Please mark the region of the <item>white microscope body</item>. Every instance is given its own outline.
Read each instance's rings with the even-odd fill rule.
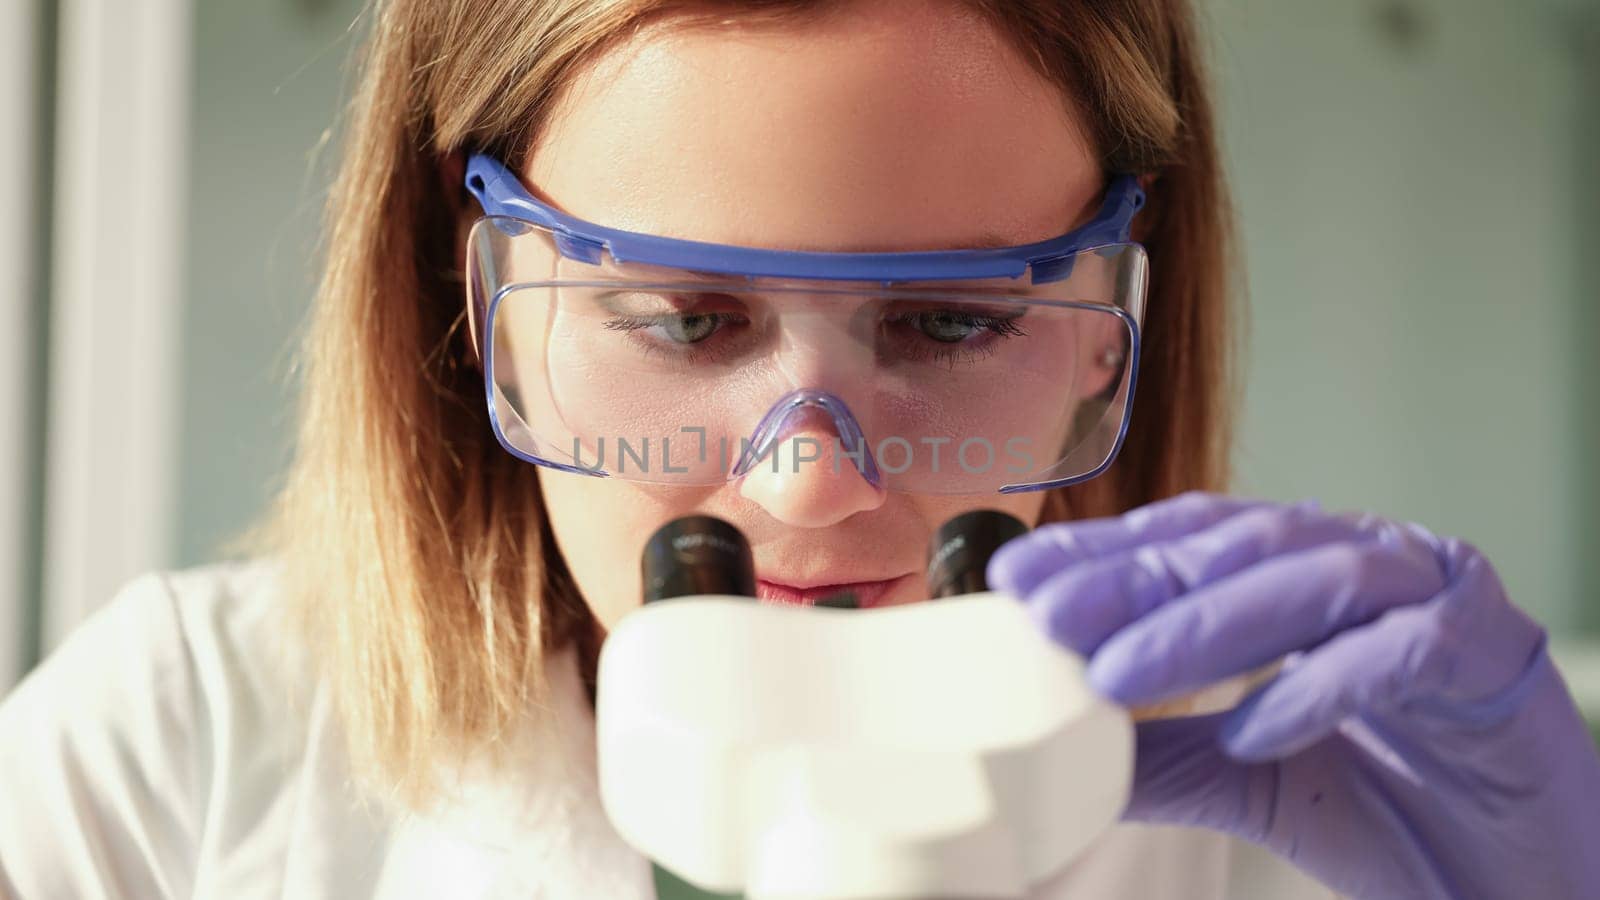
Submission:
[[[598,668],[597,733],[600,790],[606,813],[623,840],[673,873],[706,891],[743,892],[750,898],[829,898],[1027,897],[1030,888],[1060,872],[1118,819],[1129,797],[1134,754],[1129,714],[1090,690],[1081,658],[1048,639],[1016,599],[992,591],[872,610],[761,604],[746,596],[694,595],[648,604],[625,617],[605,640]]]

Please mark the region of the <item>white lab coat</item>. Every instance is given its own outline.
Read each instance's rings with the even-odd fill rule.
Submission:
[[[514,767],[518,777],[489,780],[467,765],[458,771],[458,797],[443,813],[414,818],[354,795],[325,693],[308,677],[312,669],[283,627],[273,564],[256,561],[143,577],[131,582],[0,704],[0,892],[24,898],[296,898],[551,898],[555,900],[631,900],[654,897],[650,864],[617,837],[600,807],[595,777],[593,718],[571,651],[545,661],[554,690],[551,716]],[[1229,855],[1227,838],[1199,830],[1119,826],[1037,897],[1218,899],[1224,895]]]

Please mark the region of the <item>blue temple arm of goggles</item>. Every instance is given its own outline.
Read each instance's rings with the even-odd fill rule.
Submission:
[[[1076,253],[1102,246],[1128,243],[1132,220],[1146,199],[1134,175],[1114,175],[1094,220],[1064,235],[1040,242],[1004,248],[880,253],[793,251],[743,247],[651,235],[605,227],[570,216],[533,198],[515,173],[488,155],[474,154],[467,160],[466,185],[488,216],[508,216],[532,222],[554,233],[563,256],[596,265],[607,252],[618,263],[634,262],[704,272],[759,277],[896,282],[902,281],[1032,276],[1033,283],[1047,283],[1068,277]]]

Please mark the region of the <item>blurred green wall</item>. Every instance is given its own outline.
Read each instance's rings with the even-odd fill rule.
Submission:
[[[246,527],[271,496],[288,461],[293,437],[293,335],[298,333],[315,284],[321,208],[337,146],[319,150],[321,137],[338,116],[354,36],[347,33],[362,7],[360,0],[207,0],[195,3],[193,107],[186,294],[181,342],[183,353],[177,551],[180,565],[215,559],[223,545]]]
[[[1236,460],[1240,490],[1275,497],[1320,497],[1328,506],[1371,509],[1473,540],[1495,561],[1513,597],[1549,624],[1564,628],[1578,623],[1581,596],[1596,603],[1594,435],[1600,403],[1592,345],[1596,336],[1592,263],[1594,168],[1595,67],[1573,36],[1580,5],[1469,0],[1405,4],[1311,0],[1218,0],[1211,5],[1227,143],[1248,266],[1253,327],[1248,354],[1248,394]]]
[[[1587,634],[1600,636],[1600,427],[1600,0],[1590,3],[1571,34],[1579,56],[1578,164],[1571,183],[1580,195],[1580,223],[1571,240],[1580,263],[1577,294],[1578,326],[1570,337],[1571,350],[1584,368],[1573,396],[1575,414],[1582,421],[1574,480],[1578,495],[1578,514],[1573,524],[1579,540],[1580,583],[1579,623]]]

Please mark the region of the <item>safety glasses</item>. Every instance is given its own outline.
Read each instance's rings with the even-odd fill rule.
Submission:
[[[509,452],[531,463],[571,472],[665,484],[709,485],[745,477],[758,466],[798,474],[805,465],[895,491],[964,494],[1048,489],[1091,479],[1111,463],[1124,438],[1133,395],[1148,268],[1144,249],[1128,239],[1132,220],[1145,199],[1132,175],[1114,177],[1093,220],[1066,236],[1010,248],[889,253],[830,253],[729,246],[618,230],[577,219],[533,198],[513,172],[482,154],[468,160],[466,183],[485,211],[468,236],[468,307],[496,437]]]

